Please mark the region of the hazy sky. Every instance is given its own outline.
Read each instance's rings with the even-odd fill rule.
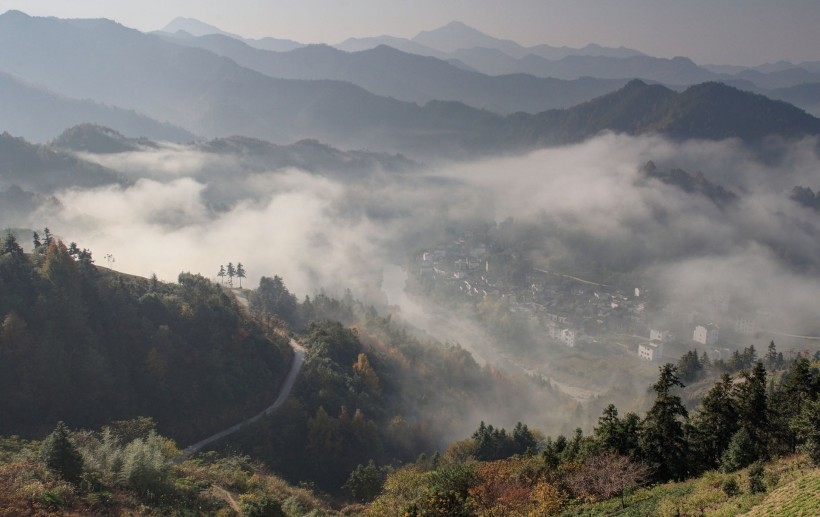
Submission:
[[[15,8],[32,15],[66,17],[105,17],[144,31],[161,28],[177,16],[193,17],[232,32],[251,37],[271,36],[306,42],[337,43],[347,38],[388,34],[407,38],[457,19],[496,37],[512,39],[527,45],[542,43],[579,47],[591,42],[609,46],[627,46],[658,57],[688,56],[700,64],[758,64],[784,59],[795,62],[820,60],[820,0],[685,0],[507,0],[300,0],[140,0],[0,0],[0,12]]]

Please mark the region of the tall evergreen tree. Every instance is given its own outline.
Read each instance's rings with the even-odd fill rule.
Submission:
[[[2,250],[0,250],[0,254],[8,254],[14,257],[22,257],[24,254],[22,247],[18,243],[16,238],[12,232],[8,231],[4,240]]]
[[[742,382],[736,385],[735,392],[735,398],[738,411],[739,426],[746,429],[755,447],[756,459],[764,459],[768,453],[769,415],[767,401],[766,378],[766,371],[762,362],[757,362],[751,372],[745,371],[741,373]]]
[[[738,413],[733,395],[733,383],[730,374],[724,374],[721,380],[714,385],[702,400],[701,405],[693,420],[693,431],[690,438],[691,445],[693,449],[691,464],[698,465],[700,472],[717,467],[722,455],[728,447],[732,437],[738,430]]]
[[[816,369],[812,369],[809,360],[805,358],[798,358],[782,378],[780,389],[770,394],[769,399],[769,413],[771,430],[776,443],[781,449],[775,452],[795,452],[798,442],[798,436],[795,430],[794,422],[801,416],[807,404],[817,399],[820,391],[818,384],[820,377]]]
[[[773,339],[768,346],[766,357],[766,366],[771,369],[773,369],[779,366],[777,361],[778,357],[776,346]]]
[[[224,285],[224,278],[226,274],[226,271],[224,265],[220,265],[220,268],[217,274],[217,275],[220,279],[220,284]]]
[[[228,283],[230,287],[233,287],[233,279],[236,275],[236,271],[232,263],[230,261],[227,266],[226,275],[227,273],[228,279]]]
[[[44,441],[41,448],[41,457],[47,468],[59,475],[65,480],[75,484],[78,482],[82,474],[83,466],[83,460],[81,455],[69,438],[69,431],[64,422],[60,421],[57,425],[55,429]]]
[[[238,262],[236,267],[236,271],[235,272],[238,279],[239,277],[239,284],[240,290],[242,287],[242,279],[246,277],[246,272],[241,262]]]
[[[677,375],[677,368],[669,363],[660,367],[660,377],[653,386],[656,396],[655,402],[642,422],[640,440],[641,455],[653,471],[656,480],[661,481],[676,479],[683,479],[686,475],[687,444],[684,432],[684,422],[689,416],[679,397],[671,392],[677,387],[685,387]]]
[[[618,416],[618,410],[614,404],[609,404],[603,411],[602,415],[598,418],[598,426],[594,428],[594,435],[597,446],[604,450],[621,453],[622,444],[621,427],[621,422]]]

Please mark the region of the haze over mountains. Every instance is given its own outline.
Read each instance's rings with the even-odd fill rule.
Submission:
[[[457,22],[419,35],[411,41],[441,53],[491,51],[525,63],[549,63],[554,67],[580,66],[589,77],[569,79],[522,74],[490,75],[469,69],[461,62],[411,54],[384,45],[352,53],[326,46],[300,46],[296,43],[242,39],[193,20],[177,20],[166,28],[193,32],[145,34],[107,20],[66,20],[32,17],[13,11],[0,15],[0,83],[13,101],[0,110],[11,133],[41,142],[57,136],[63,129],[84,122],[100,123],[128,135],[175,141],[242,135],[283,144],[312,137],[337,147],[399,152],[426,159],[433,157],[461,158],[477,153],[503,152],[588,137],[602,130],[667,133],[678,138],[760,138],[765,131],[780,132],[781,127],[766,128],[731,118],[722,120],[723,131],[713,127],[706,133],[699,124],[627,122],[627,118],[646,114],[622,112],[620,121],[579,115],[575,106],[623,87],[631,77],[683,85],[724,77],[750,86],[750,78],[767,85],[814,80],[818,72],[782,65],[764,71],[744,70],[731,75],[707,70],[683,58],[661,60],[624,49],[608,50],[589,46],[553,62],[547,59],[551,46],[524,48],[512,42],[494,39]],[[732,117],[761,109],[781,122],[789,135],[814,134],[813,121],[783,105],[742,105],[754,99],[736,90],[720,90],[738,102]],[[803,106],[816,107],[820,100],[810,82],[775,90]],[[707,88],[679,105],[674,118],[691,118],[700,107],[723,103],[704,94],[718,92]],[[32,121],[47,118],[47,123],[33,125]],[[42,116],[44,105],[52,116]],[[568,119],[578,127],[567,129]]]

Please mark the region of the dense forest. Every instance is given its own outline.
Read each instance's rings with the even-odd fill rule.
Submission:
[[[95,428],[114,420],[148,416],[155,419],[161,432],[181,443],[196,441],[258,411],[274,399],[290,365],[292,352],[284,337],[243,315],[234,298],[200,275],[181,273],[177,285],[122,275],[94,265],[91,252],[56,240],[47,230],[43,239],[34,233],[34,253],[26,254],[11,232],[4,237],[0,260],[0,433],[40,438],[61,419],[73,427]]]
[[[457,345],[446,345],[423,338],[348,296],[340,300],[321,294],[298,302],[279,277],[262,277],[259,288],[249,294],[250,310],[260,319],[283,317],[295,329],[303,332],[300,339],[308,349],[308,355],[290,398],[281,410],[225,442],[226,450],[238,450],[264,460],[275,471],[293,482],[310,482],[323,491],[342,496],[344,483],[357,466],[373,462],[377,468],[387,468],[413,461],[421,454],[433,454],[467,431],[466,425],[481,418],[477,414],[492,414],[503,421],[515,422],[518,415],[535,412],[546,405],[555,408],[549,423],[556,428],[560,427],[563,416],[575,408],[575,403],[552,387],[528,378],[515,376],[477,363],[469,352]]]
[[[592,434],[585,435],[580,428],[571,436],[548,437],[532,447],[527,426],[517,426],[511,433],[482,424],[470,438],[452,444],[443,455],[424,459],[387,475],[382,490],[365,513],[371,515],[592,515],[617,513],[628,515],[703,515],[707,508],[720,508],[724,501],[742,493],[761,494],[777,484],[779,463],[772,461],[802,451],[815,467],[820,466],[820,367],[801,357],[771,376],[760,361],[734,375],[726,373],[714,384],[691,415],[684,405],[679,393],[685,388],[676,365],[662,365],[657,382],[652,387],[656,401],[642,418],[634,412],[621,416],[613,404],[604,409]],[[645,494],[628,510],[626,495],[645,485],[684,481],[701,475],[711,487],[699,487],[698,497],[680,497],[662,510],[654,496]],[[619,503],[595,510],[591,503],[614,499]],[[691,496],[692,484],[680,492],[680,496]]]
[[[544,383],[481,366],[459,345],[438,343],[347,296],[340,300],[321,294],[298,301],[279,276],[262,278],[243,309],[230,290],[196,274],[181,273],[176,284],[126,276],[94,265],[91,252],[72,243],[67,247],[46,230],[42,239],[34,233],[31,253],[25,253],[13,234],[6,235],[0,257],[0,416],[0,434],[17,436],[0,440],[0,507],[14,513],[117,514],[132,509],[143,514],[166,515],[193,508],[204,514],[301,516],[335,515],[483,516],[506,515],[595,515],[620,509],[625,515],[674,514],[684,508],[722,504],[745,493],[741,508],[761,501],[765,493],[800,478],[806,466],[820,464],[820,362],[807,356],[785,359],[773,342],[761,358],[752,345],[719,362],[689,351],[675,364],[665,364],[647,394],[652,402],[643,416],[606,405],[592,430],[549,436],[518,421],[510,430],[494,424],[550,410],[549,429],[563,429],[580,406]],[[308,352],[291,396],[277,412],[218,442],[213,450],[182,461],[180,446],[243,420],[274,400],[293,356],[284,336],[292,331]],[[593,400],[589,408],[602,407],[604,400]]]

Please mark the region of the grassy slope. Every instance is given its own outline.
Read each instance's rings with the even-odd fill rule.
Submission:
[[[626,498],[626,508],[622,508],[620,499],[571,506],[562,513],[563,517],[576,516],[592,517],[599,516],[642,517],[651,515],[661,517],[686,517],[690,516],[725,517],[744,515],[757,517],[774,515],[807,516],[820,515],[820,468],[809,468],[806,458],[798,456],[769,462],[765,468],[766,493],[749,495],[747,469],[731,474],[709,472],[699,478],[680,483],[669,483],[638,490]],[[737,480],[741,493],[731,498],[722,489],[724,481],[732,477]]]
[[[758,517],[774,515],[786,515],[798,517],[807,517],[820,515],[820,469],[814,469],[803,476],[773,491],[764,499],[762,503],[756,506],[744,516],[751,517]]]

